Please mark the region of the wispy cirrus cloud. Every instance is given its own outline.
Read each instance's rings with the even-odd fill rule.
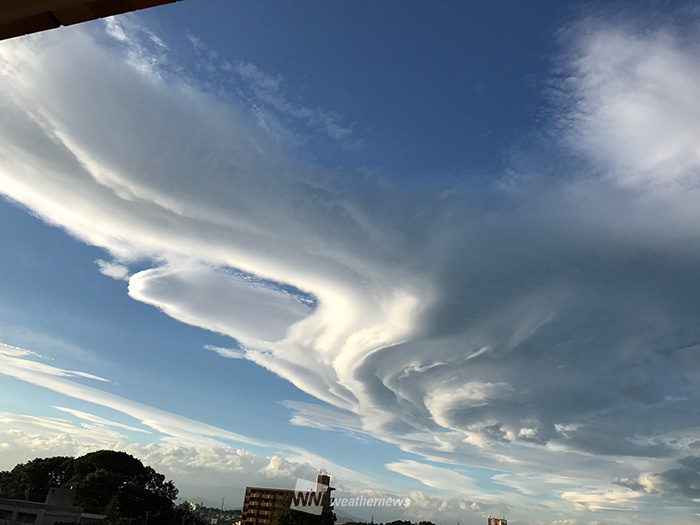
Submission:
[[[54,409],[68,413],[80,419],[93,423],[107,427],[113,427],[140,433],[149,433],[147,430],[124,424],[108,420],[99,416],[82,411],[66,407],[54,406]]]
[[[125,398],[75,381],[76,377],[85,378],[102,382],[109,381],[88,373],[66,370],[37,361],[30,351],[8,346],[0,343],[0,374],[12,377],[45,388],[72,398],[91,403],[123,414],[140,422],[143,427],[134,429],[141,432],[145,426],[163,435],[163,439],[178,442],[222,445],[224,440],[264,447],[265,443],[245,436],[196,421]],[[122,425],[117,426],[122,430],[133,425]],[[97,421],[92,423],[105,423],[107,420]],[[74,416],[81,417],[76,412],[72,412]]]
[[[418,480],[422,483],[428,486],[449,491],[455,491],[472,495],[478,491],[477,486],[473,479],[468,476],[461,474],[450,469],[435,466],[410,460],[403,460],[398,462],[390,463],[386,465],[388,469],[393,471]]]
[[[282,75],[266,72],[253,63],[242,60],[230,62],[220,57],[218,52],[206,45],[201,38],[189,33],[187,37],[198,56],[197,67],[209,74],[218,74],[224,76],[232,76],[238,87],[237,94],[248,102],[249,108],[256,121],[257,125],[278,143],[288,147],[297,147],[308,143],[309,133],[319,133],[344,144],[353,132],[352,126],[343,123],[342,117],[335,112],[318,107],[311,108],[291,101],[285,91],[287,82]]]
[[[42,356],[32,351],[0,343],[0,356],[8,367],[3,373],[20,378],[29,377],[36,375],[52,376],[70,378],[78,377],[103,382],[109,382],[109,380],[99,376],[80,371],[70,370],[63,369],[43,363],[34,359]]]

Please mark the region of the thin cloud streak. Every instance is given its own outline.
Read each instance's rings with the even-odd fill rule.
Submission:
[[[222,446],[222,439],[261,447],[270,446],[270,444],[158,409],[73,381],[69,378],[76,375],[92,379],[91,374],[79,373],[72,373],[56,367],[37,362],[26,357],[32,354],[28,351],[0,344],[0,374],[16,378],[72,398],[96,404],[122,413],[139,420],[141,424],[176,440],[191,443],[202,443]]]

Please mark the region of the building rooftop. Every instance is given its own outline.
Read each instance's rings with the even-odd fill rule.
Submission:
[[[151,7],[172,3],[181,0],[9,0],[2,0],[0,11],[0,40],[97,19]]]

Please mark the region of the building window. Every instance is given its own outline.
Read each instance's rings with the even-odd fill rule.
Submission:
[[[19,523],[28,524],[33,524],[36,522],[37,514],[32,513],[28,513],[20,512],[17,515],[17,519],[15,520]]]

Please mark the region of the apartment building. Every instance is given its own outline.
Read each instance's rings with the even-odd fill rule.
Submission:
[[[301,489],[278,489],[258,487],[246,487],[242,512],[241,525],[271,525],[277,512],[290,507],[294,497],[295,492],[308,490],[322,492],[321,505],[324,509],[333,509],[331,493],[333,489],[330,485],[330,476],[323,472],[317,475],[315,484],[312,482],[310,487],[305,487]]]

